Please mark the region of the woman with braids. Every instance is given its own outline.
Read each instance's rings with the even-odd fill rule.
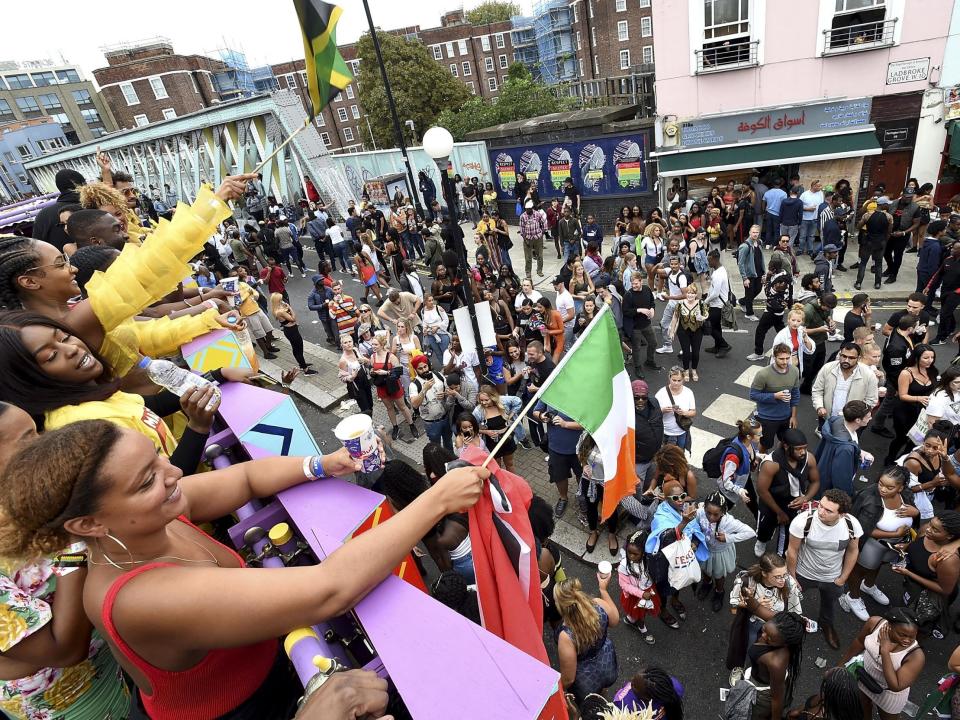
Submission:
[[[801,604],[802,596],[798,584],[788,573],[785,559],[778,554],[769,552],[762,555],[754,565],[737,575],[729,596],[731,611],[736,617],[730,628],[730,637],[727,658],[727,666],[731,671],[729,681],[731,688],[742,676],[748,648],[757,640],[764,624],[778,613],[785,611],[797,614],[802,614]]]
[[[199,316],[136,322],[133,318],[171,293],[190,272],[187,262],[203,249],[203,245],[216,231],[217,225],[232,213],[226,201],[243,197],[247,181],[253,174],[228,177],[214,194],[204,185],[192,206],[181,205],[171,222],[161,224],[140,247],[128,246],[105,272],[96,272],[86,284],[88,298],[70,306],[69,301],[80,292],[74,280],[75,271],[64,254],[48,243],[20,237],[0,237],[0,307],[31,310],[66,324],[101,354],[117,377],[124,377],[137,363],[141,355],[160,357],[177,352],[183,343],[224,325],[218,318],[219,310],[212,307]],[[184,301],[188,304],[201,305],[205,297],[226,299],[225,291],[217,289],[205,292],[202,299]],[[236,323],[226,323],[232,329],[238,329]]]
[[[876,707],[880,720],[895,720],[899,718],[907,702],[911,686],[918,678],[925,664],[925,656],[917,641],[918,627],[916,619],[910,611],[903,608],[893,608],[881,616],[870,616],[840,661],[843,665],[861,653],[863,665],[856,673],[864,717],[872,717],[872,709]]]
[[[938,511],[918,537],[907,545],[897,547],[905,552],[906,566],[893,565],[891,570],[904,577],[904,601],[913,612],[917,623],[923,633],[941,637],[940,621],[944,611],[953,601],[957,594],[957,581],[960,574],[960,556],[955,552],[940,552],[949,548],[955,549],[956,540],[960,539],[960,513],[952,510]]]
[[[476,583],[467,515],[462,513],[454,513],[444,517],[423,536],[422,541],[441,573],[452,570],[461,575],[468,584]],[[432,487],[426,477],[402,460],[391,460],[385,464],[380,479],[385,494],[396,511],[401,511]]]
[[[611,577],[598,574],[599,597],[592,598],[582,591],[580,580],[574,578],[565,580],[554,587],[554,601],[563,621],[557,639],[561,685],[565,692],[572,693],[579,703],[589,693],[601,693],[615,682],[618,675],[618,661],[616,651],[607,629],[619,623],[619,612],[606,590]]]
[[[646,666],[640,668],[634,675],[628,684],[624,685],[614,696],[613,703],[617,708],[627,711],[651,711],[650,720],[684,720],[683,696],[685,691],[680,681],[658,666]]]
[[[0,478],[0,556],[35,557],[60,550],[79,538],[89,548],[83,607],[97,631],[108,638],[120,663],[140,689],[139,701],[147,715],[155,720],[189,717],[287,719],[303,687],[288,675],[288,664],[275,639],[295,629],[324,621],[353,607],[370,589],[383,580],[430,528],[448,514],[465,511],[478,500],[487,471],[474,467],[453,470],[394,517],[350,541],[318,565],[277,569],[245,568],[239,556],[193,525],[219,518],[254,498],[268,497],[299,484],[360,470],[344,448],[328,456],[269,458],[187,477],[154,451],[148,438],[104,421],[84,421],[45,434],[17,452]]]
[[[802,708],[790,711],[787,715],[788,720],[864,720],[857,681],[844,667],[832,667],[825,672],[821,681],[819,694],[808,698]]]
[[[83,589],[87,568],[72,566],[58,566],[51,556],[7,557],[0,559],[0,616],[0,709],[7,717],[30,720],[66,720],[71,717],[92,720],[108,717],[127,718],[130,707],[130,694],[109,648],[99,634],[91,634],[91,626],[83,612]],[[37,437],[36,426],[28,414],[14,406],[0,402],[0,473],[15,452]]]
[[[645,547],[648,536],[647,532],[637,531],[629,536],[621,552],[618,570],[618,581],[621,591],[620,602],[625,624],[637,628],[646,643],[652,646],[657,641],[648,629],[645,622],[646,615],[658,616],[660,611],[660,598],[648,567]]]
[[[802,649],[805,632],[805,619],[798,614],[791,612],[779,612],[764,624],[758,639],[748,650],[750,665],[742,678],[756,688],[756,699],[753,707],[752,720],[779,720],[793,697],[793,692],[801,670]]]
[[[753,538],[757,535],[753,529],[727,512],[731,505],[721,492],[714,492],[698,507],[696,520],[705,535],[709,556],[701,565],[703,576],[696,593],[698,600],[704,600],[713,591],[711,605],[713,612],[719,612],[724,603],[724,591],[725,577],[736,569],[736,543]]]

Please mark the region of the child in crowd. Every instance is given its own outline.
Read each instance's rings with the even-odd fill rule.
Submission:
[[[728,514],[729,502],[720,492],[715,492],[706,498],[698,509],[696,518],[707,539],[707,544],[710,554],[707,560],[701,564],[703,577],[697,591],[697,599],[704,600],[713,588],[711,607],[714,612],[719,612],[724,603],[724,589],[725,577],[736,569],[736,543],[756,537],[755,531],[743,522]]]
[[[620,562],[618,568],[618,579],[621,590],[620,602],[625,623],[638,629],[647,644],[653,645],[656,641],[653,635],[648,631],[645,621],[647,615],[658,616],[660,611],[660,599],[648,569],[645,548],[647,532],[637,531],[628,538],[620,554]]]

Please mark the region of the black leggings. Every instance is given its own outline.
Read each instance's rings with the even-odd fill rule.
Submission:
[[[708,311],[709,312],[710,334],[713,339],[716,349],[732,347],[724,340],[722,332],[722,315],[721,308],[714,307],[710,307]]]
[[[704,334],[702,326],[695,331],[690,331],[678,326],[676,334],[680,344],[682,355],[682,362],[684,370],[697,369],[699,364],[700,350]]]
[[[856,283],[861,283],[868,268],[868,262],[872,261],[875,267],[874,272],[874,278],[876,286],[881,283],[882,275],[883,253],[884,249],[882,244],[879,245],[862,243],[859,248],[859,264]]]
[[[890,465],[895,461],[903,449],[910,446],[910,441],[907,434],[916,421],[923,406],[918,403],[908,403],[898,400],[892,412],[895,436],[890,442],[883,465]]]
[[[784,324],[783,315],[778,315],[772,312],[765,310],[760,319],[755,332],[754,345],[754,350],[755,354],[760,355],[764,353],[764,344],[766,335],[772,327],[778,332],[784,328]]]
[[[303,354],[304,345],[303,340],[297,325],[291,326],[282,326],[282,330],[286,338],[290,342],[293,354],[301,369],[305,369],[308,365]]]
[[[904,253],[909,241],[908,236],[898,236],[895,238],[891,236],[887,243],[884,257],[887,263],[887,271],[892,277],[896,277],[901,266]]]
[[[583,504],[585,508],[588,526],[591,532],[597,531],[599,524],[600,510],[602,506],[603,498],[603,489],[602,484],[596,488],[597,498],[595,502],[590,502],[587,496],[587,492],[589,484],[589,480],[581,477],[580,482],[580,494],[583,500]],[[604,526],[610,534],[615,534],[618,526],[618,512],[615,510],[609,518],[604,522]]]

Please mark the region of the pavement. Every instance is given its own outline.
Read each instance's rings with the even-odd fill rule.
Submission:
[[[635,630],[623,624],[611,630],[620,660],[620,683],[626,683],[640,665],[659,664],[686,683],[686,717],[696,719],[719,717],[719,688],[727,686],[724,662],[731,615],[726,607],[714,615],[707,601],[699,603],[687,589],[681,594],[689,615],[679,630],[671,630],[657,619],[648,624],[658,643],[649,647]],[[689,384],[697,400],[698,415],[692,428],[693,446],[689,462],[697,471],[701,498],[715,489],[715,483],[699,471],[704,451],[735,432],[735,420],[747,417],[754,406],[748,399],[750,381],[762,365],[744,359],[752,350],[754,324],[741,320],[739,333],[724,333],[734,350],[724,359],[702,354],[699,382]],[[291,388],[308,425],[323,447],[333,449],[338,445],[331,432],[339,418],[356,412],[336,374],[337,354],[323,344],[323,330],[305,305],[311,283],[297,275],[287,284],[292,306],[298,313],[307,357],[319,374],[297,379]],[[568,573],[581,579],[587,592],[595,592],[595,563],[609,558],[606,537],[602,535],[593,554],[585,553],[586,528],[578,519],[572,493],[570,507],[558,522],[554,538],[565,550],[564,565]],[[836,625],[841,641],[841,650],[831,650],[820,634],[807,634],[802,669],[792,706],[796,707],[817,690],[823,667],[837,664],[843,651],[859,630],[860,622],[839,609]],[[957,642],[953,634],[926,644],[927,662],[910,698],[917,705],[946,669],[946,661]],[[902,307],[913,286],[915,255],[906,255],[901,280],[874,294],[874,322],[882,322],[894,311]],[[558,495],[547,481],[547,465],[543,452],[518,448],[515,458],[515,472],[528,480],[534,491],[553,505]],[[395,453],[419,465],[426,436],[413,441],[404,427],[401,441],[393,444]],[[277,333],[281,350],[276,361],[260,360],[264,373],[278,378],[281,369],[296,366],[284,337]],[[808,396],[803,396],[799,410],[799,425],[807,434],[812,452],[816,448],[816,416]],[[850,304],[842,302],[852,294],[853,273],[838,273],[836,283],[841,302],[834,316],[841,321]],[[561,264],[550,247],[545,258],[543,278],[533,277],[542,292]],[[880,574],[879,583],[892,598],[896,596],[901,582],[886,568]],[[875,454],[885,451],[887,441],[867,431],[862,440],[864,448]],[[746,568],[755,561],[752,541],[738,546],[738,567]],[[957,351],[951,346],[937,346],[939,367],[945,366]],[[652,393],[664,385],[667,376],[663,372],[646,375]],[[337,273],[345,282],[345,292],[358,297],[361,289],[348,275]],[[806,614],[816,616],[816,592],[802,602]],[[375,402],[374,423],[388,425],[383,405]],[[548,649],[555,661],[555,643],[548,630],[544,635]],[[523,260],[516,243],[512,255],[515,267],[523,268]],[[729,253],[723,253],[724,263],[735,276],[735,263]],[[753,523],[741,505],[732,512],[742,520]],[[801,258],[801,273],[813,270],[810,259]],[[883,611],[869,598],[865,599],[871,612]],[[670,366],[676,358],[661,356],[660,365]],[[879,468],[873,468],[865,474],[875,481]],[[616,600],[619,592],[614,581],[609,590]],[[315,266],[315,256],[311,249],[306,262]],[[828,356],[839,344],[828,343]],[[622,543],[627,530],[621,529],[618,540]]]

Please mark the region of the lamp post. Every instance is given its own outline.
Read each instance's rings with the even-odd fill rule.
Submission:
[[[441,191],[448,209],[447,220],[448,235],[459,258],[462,293],[468,307],[478,357],[482,362],[482,346],[471,284],[471,277],[463,232],[459,224],[455,191],[448,172],[449,159],[454,143],[452,135],[445,127],[433,126],[425,132],[422,139],[422,148],[436,163],[440,175]]]

